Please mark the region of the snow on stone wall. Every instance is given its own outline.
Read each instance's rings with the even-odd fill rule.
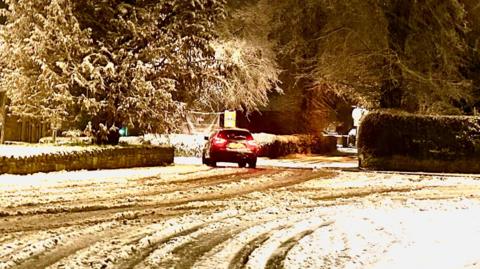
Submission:
[[[0,157],[0,174],[8,173],[11,174],[29,174],[39,172],[48,172],[66,170],[85,170],[108,169],[157,166],[167,165],[173,163],[174,151],[173,147],[145,146],[139,147],[111,147],[86,149],[81,151],[71,151],[55,152],[44,154],[25,156],[6,156]]]

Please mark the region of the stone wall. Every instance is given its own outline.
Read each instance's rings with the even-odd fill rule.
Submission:
[[[64,152],[23,157],[0,157],[0,174],[6,173],[13,174],[29,174],[39,172],[48,172],[66,170],[86,170],[109,169],[158,166],[173,164],[174,150],[172,147],[143,146],[141,147],[112,147],[89,149],[84,151]]]

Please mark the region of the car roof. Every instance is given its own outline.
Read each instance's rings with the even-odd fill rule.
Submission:
[[[238,128],[222,128],[217,131],[238,131],[251,132],[248,129]]]

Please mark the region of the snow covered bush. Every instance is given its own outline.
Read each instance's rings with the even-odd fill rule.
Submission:
[[[204,135],[177,134],[166,134],[158,135],[148,134],[143,137],[144,143],[155,145],[172,146],[175,150],[175,156],[194,156],[201,157],[202,153],[205,142]]]
[[[260,147],[259,156],[275,158],[292,154],[315,154],[330,153],[336,151],[336,140],[331,137],[308,135],[304,134],[294,135],[274,135],[261,133],[259,134],[254,134],[254,138]]]
[[[82,135],[82,131],[77,129],[73,129],[65,131],[62,132],[62,136],[66,137],[70,137],[74,138],[75,137],[80,137]]]

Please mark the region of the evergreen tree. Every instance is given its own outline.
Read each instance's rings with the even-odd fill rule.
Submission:
[[[257,0],[256,5],[270,6],[271,12],[265,12],[270,15],[269,35],[274,41],[279,64],[285,72],[281,76],[284,87],[296,88],[304,94],[303,108],[309,113],[319,107],[330,105],[331,93],[350,102],[371,107],[383,107],[430,113],[459,113],[455,106],[462,102],[471,102],[472,82],[463,72],[469,61],[467,35],[469,31],[467,13],[463,4],[457,0],[387,1],[370,0],[336,1],[301,0]]]
[[[217,47],[217,55],[222,61],[222,68],[227,74],[227,79],[219,87],[223,90],[218,92],[221,96],[217,97],[223,100],[227,108],[234,108],[239,106],[248,111],[256,110],[259,107],[265,106],[269,103],[268,94],[271,92],[281,93],[278,76],[281,70],[277,62],[274,45],[269,38],[269,25],[270,11],[269,6],[260,5],[253,5],[254,1],[242,1],[230,0],[228,3],[228,17],[219,25],[220,37]]]
[[[255,68],[247,69],[242,61],[257,61],[243,49],[238,58],[236,48],[218,39],[217,25],[225,19],[225,0],[171,0],[163,1],[141,0],[109,0],[105,1],[83,0],[30,0],[26,1],[8,0],[7,23],[0,30],[1,41],[4,45],[1,52],[4,75],[0,81],[2,88],[7,89],[14,113],[56,121],[74,121],[84,124],[90,119],[97,127],[99,123],[136,126],[146,131],[166,132],[174,130],[185,109],[255,108],[266,103],[266,92],[270,90],[275,80],[275,73],[268,74],[264,80],[262,75],[252,78],[253,71],[262,71],[263,65],[261,60]]]

